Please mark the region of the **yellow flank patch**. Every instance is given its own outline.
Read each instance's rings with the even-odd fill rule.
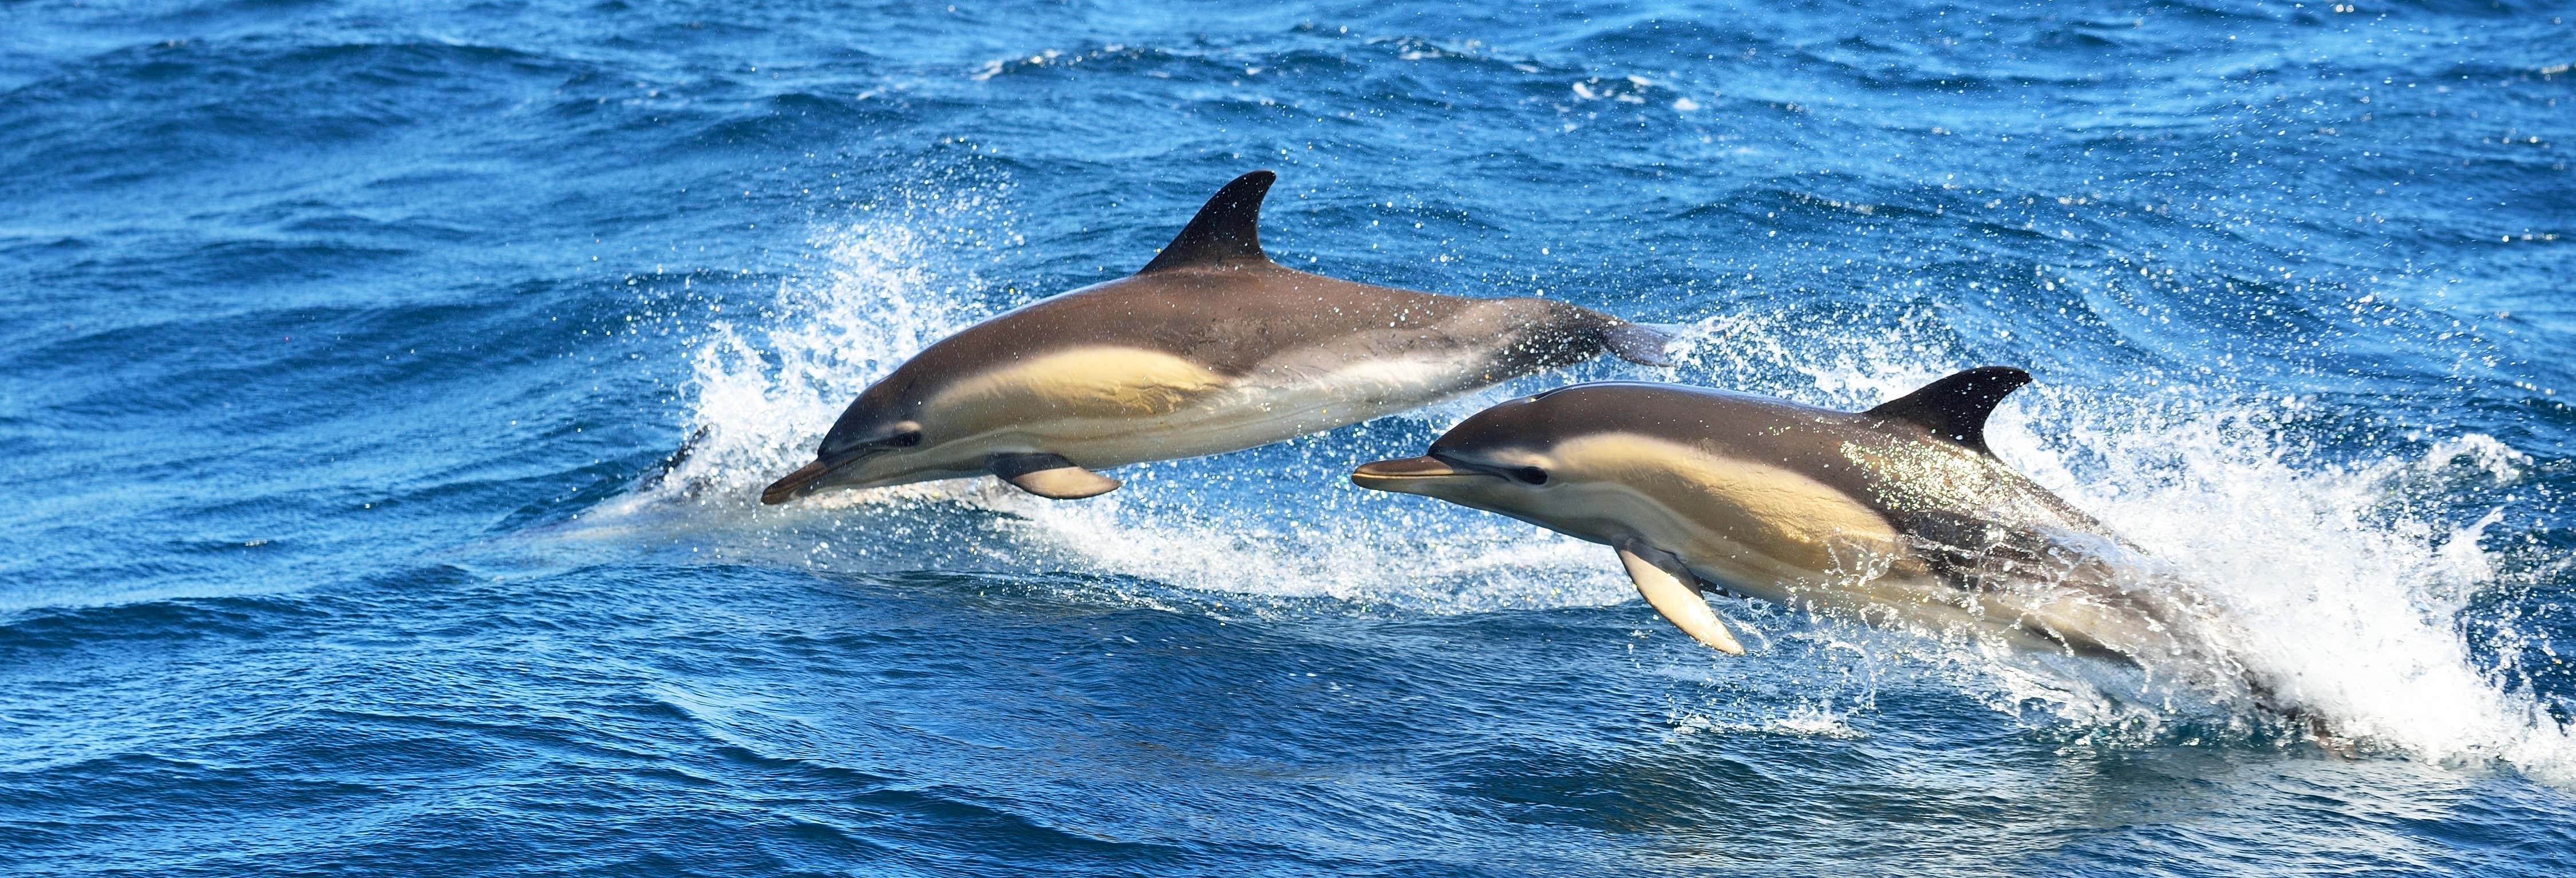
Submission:
[[[1830,571],[1849,564],[1851,548],[1893,553],[1898,536],[1881,515],[1860,500],[1798,472],[1760,462],[1718,456],[1681,444],[1630,434],[1596,434],[1558,444],[1553,455],[1569,476],[1623,485],[1660,505],[1695,530],[1764,554],[1778,562],[1809,570]]]
[[[929,405],[970,433],[1007,424],[1071,418],[1149,418],[1169,415],[1194,400],[1225,386],[1228,379],[1191,361],[1166,353],[1130,348],[1097,347],[1076,349],[1039,357],[980,375],[941,392]]]

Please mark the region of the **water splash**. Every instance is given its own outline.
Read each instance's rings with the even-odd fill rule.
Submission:
[[[903,222],[863,221],[817,235],[811,244],[832,268],[820,277],[787,280],[754,327],[728,321],[712,323],[692,365],[695,394],[689,452],[666,481],[680,490],[697,491],[740,487],[759,474],[785,471],[806,462],[807,450],[866,383],[938,339],[970,324],[990,311],[960,292],[984,286],[976,275],[948,276],[932,271],[932,237]],[[953,208],[965,212],[978,206],[971,202]]]
[[[2474,597],[2498,584],[2497,558],[2480,543],[2502,517],[2501,509],[2458,523],[2441,508],[2457,496],[2512,482],[2529,460],[2491,437],[2473,434],[2436,443],[2417,457],[2323,466],[2298,464],[2303,455],[2257,412],[2221,410],[2159,423],[2120,422],[2116,431],[2066,424],[2062,441],[2102,449],[2104,471],[2067,495],[2180,571],[2243,621],[2248,640],[2235,651],[2283,689],[2283,697],[2332,719],[2338,734],[2448,762],[2502,760],[2535,772],[2576,778],[2576,738],[2538,702],[2509,684],[2510,668],[2480,666],[2460,624]]]

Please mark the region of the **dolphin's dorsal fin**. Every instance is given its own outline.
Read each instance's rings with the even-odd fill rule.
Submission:
[[[1907,395],[1864,412],[1867,416],[1914,423],[1968,448],[1991,455],[1982,431],[1995,406],[2009,393],[2033,380],[2026,371],[2013,367],[1989,366],[1962,371],[1938,380]]]
[[[1258,224],[1261,203],[1277,176],[1269,170],[1256,170],[1232,180],[1211,197],[1181,232],[1156,257],[1136,273],[1143,274],[1172,269],[1270,262],[1259,243]]]

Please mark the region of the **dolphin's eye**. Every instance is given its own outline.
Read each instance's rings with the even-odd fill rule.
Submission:
[[[1511,471],[1512,477],[1521,482],[1532,485],[1545,485],[1549,478],[1548,474],[1543,468],[1533,467],[1522,467]]]
[[[886,440],[884,444],[891,447],[912,447],[920,444],[923,437],[921,431],[913,430],[897,434]]]

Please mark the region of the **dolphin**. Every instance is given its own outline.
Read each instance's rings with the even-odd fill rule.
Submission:
[[[1636,363],[1664,366],[1665,334],[1594,311],[1542,298],[1467,298],[1356,283],[1285,268],[1266,256],[1258,237],[1259,208],[1276,175],[1264,169],[1242,175],[1221,188],[1161,252],[1133,275],[1053,296],[967,328],[926,348],[860,393],[823,437],[814,461],[768,485],[761,501],[774,505],[826,487],[873,487],[993,474],[1030,493],[1059,500],[1096,496],[1121,485],[1096,471],[1140,462],[1201,456],[1249,448],[1408,410],[1537,371],[1579,363],[1606,351]]]
[[[1368,463],[1350,475],[1361,487],[1427,496],[1502,514],[1611,548],[1652,607],[1698,642],[1733,655],[1745,651],[1700,592],[1735,594],[1875,625],[1902,625],[2000,640],[2009,646],[2116,658],[2140,665],[2221,656],[2211,638],[2229,631],[2206,603],[2177,584],[2134,575],[2117,561],[2136,552],[2101,524],[1995,458],[1984,439],[1984,423],[2000,400],[2032,379],[2023,369],[1986,367],[1959,372],[1864,413],[1833,411],[1755,395],[1666,384],[1618,382],[1579,384],[1508,401],[1473,415],[1437,439],[1425,456]]]

